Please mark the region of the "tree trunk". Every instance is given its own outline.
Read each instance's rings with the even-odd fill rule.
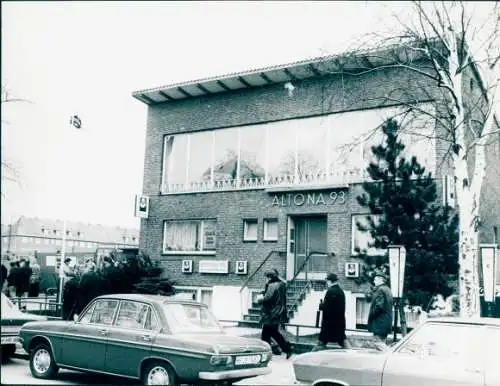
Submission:
[[[478,205],[475,202],[469,189],[464,189],[464,187],[457,187],[457,191],[462,188],[462,197],[459,210],[460,214],[459,223],[460,240],[459,247],[459,283],[460,305],[460,315],[467,317],[480,316],[479,280],[478,261],[478,243],[479,239],[478,235],[477,222]]]

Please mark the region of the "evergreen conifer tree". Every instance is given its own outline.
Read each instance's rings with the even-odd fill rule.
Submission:
[[[437,187],[432,175],[419,164],[415,156],[408,160],[402,154],[405,146],[398,138],[399,126],[397,122],[391,119],[383,124],[384,143],[371,148],[374,158],[367,169],[372,181],[365,181],[362,186],[364,193],[357,197],[357,202],[374,216],[367,217],[365,223],[357,222],[357,226],[360,231],[370,233],[372,240],[370,246],[384,251],[389,245],[404,245],[407,251],[404,288],[404,297],[409,305],[420,306],[425,310],[433,296],[439,294],[446,297],[453,293],[453,287],[458,271],[458,217],[449,206],[443,206],[438,198]],[[366,251],[359,251],[365,262],[364,279],[369,279],[375,269],[384,269],[388,271],[388,259],[386,250],[379,256],[368,256]]]

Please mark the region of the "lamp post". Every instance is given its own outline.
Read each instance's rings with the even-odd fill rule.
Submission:
[[[495,281],[496,271],[496,262],[497,244],[480,244],[480,251],[482,270],[483,277],[484,299],[487,304],[488,314],[489,317],[493,316],[493,303],[495,300],[495,291],[496,285]]]
[[[390,280],[391,293],[394,299],[394,342],[397,338],[397,329],[398,319],[399,303],[403,293],[404,279],[406,256],[406,250],[404,246],[400,245],[388,245],[389,258]]]

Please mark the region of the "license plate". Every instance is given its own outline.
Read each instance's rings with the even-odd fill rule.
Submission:
[[[19,340],[19,338],[17,337],[2,337],[1,340],[1,344],[14,344],[18,342]]]
[[[240,356],[236,357],[235,362],[236,365],[241,365],[256,364],[260,362],[261,358],[261,356],[259,355],[249,355],[247,356]]]

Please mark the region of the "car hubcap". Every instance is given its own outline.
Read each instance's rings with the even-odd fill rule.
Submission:
[[[150,370],[148,377],[148,385],[168,385],[169,383],[169,376],[167,372],[164,368],[160,366],[157,366]]]
[[[33,363],[35,370],[39,373],[45,373],[48,369],[50,366],[51,359],[48,351],[44,349],[40,349],[35,353]]]

